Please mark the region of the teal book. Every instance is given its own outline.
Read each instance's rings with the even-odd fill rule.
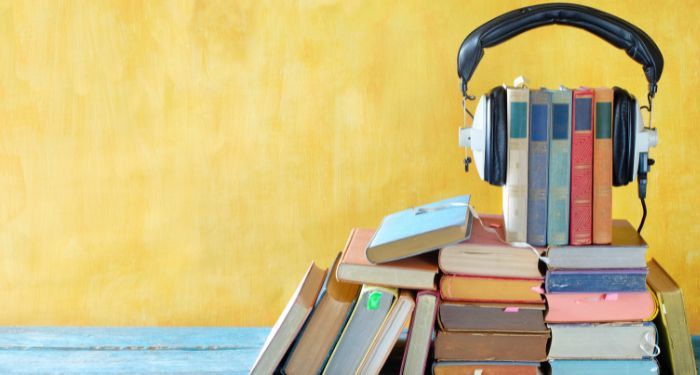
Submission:
[[[547,243],[551,246],[567,245],[569,241],[569,210],[571,158],[571,138],[570,134],[571,124],[571,109],[572,93],[570,89],[563,88],[551,91],[552,103],[552,110],[551,133],[549,159],[549,177],[547,227]]]
[[[637,374],[659,374],[659,367],[657,361],[653,359],[648,359],[644,360],[549,360],[552,375],[591,375],[589,374],[604,375]]]
[[[550,126],[552,114],[552,101],[550,92],[544,89],[530,92],[530,126],[528,152],[529,156],[528,165],[528,196],[527,219],[527,242],[534,246],[547,246],[547,207],[549,170]]]
[[[468,239],[471,232],[471,217],[469,209],[470,195],[462,195],[439,201],[422,206],[411,208],[391,214],[385,217],[370,242],[366,250],[366,256],[369,261],[376,264],[400,259],[417,255]]]

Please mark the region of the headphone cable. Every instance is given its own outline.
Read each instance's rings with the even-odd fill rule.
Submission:
[[[641,232],[645,223],[646,218],[647,214],[647,209],[644,198],[640,198],[641,206],[642,204],[643,214],[641,220],[641,221],[637,230],[637,234],[641,234]]]

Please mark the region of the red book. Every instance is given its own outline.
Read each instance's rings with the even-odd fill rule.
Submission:
[[[592,243],[592,198],[593,176],[593,120],[595,115],[594,100],[594,89],[582,88],[574,91],[572,109],[573,114],[572,123],[571,168],[571,180],[570,241],[571,245],[588,245]]]

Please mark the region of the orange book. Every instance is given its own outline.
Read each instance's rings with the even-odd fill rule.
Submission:
[[[544,302],[542,295],[543,292],[541,287],[542,283],[542,279],[525,279],[469,276],[443,275],[440,282],[440,291],[442,299],[448,301],[465,301],[488,302],[511,303],[528,303],[543,304]]]
[[[542,373],[539,370],[538,364],[515,362],[511,363],[497,362],[441,362],[436,362],[433,367],[433,375],[457,375],[472,374],[495,375],[538,375]]]
[[[613,149],[612,140],[613,90],[609,88],[596,88],[594,97],[595,105],[594,138],[593,177],[592,243],[597,244],[609,244],[612,240],[612,157]]]
[[[406,289],[435,290],[435,281],[438,271],[437,258],[436,254],[425,254],[381,264],[373,264],[367,259],[365,250],[375,232],[371,229],[355,228],[351,232],[344,249],[336,274],[338,280],[349,283],[379,285]]]

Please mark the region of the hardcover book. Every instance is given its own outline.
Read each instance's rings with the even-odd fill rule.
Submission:
[[[551,375],[591,375],[589,374],[604,375],[637,374],[659,374],[659,367],[655,359],[649,359],[647,360],[554,360],[550,361],[551,371]]]
[[[438,261],[440,269],[446,274],[461,275],[507,277],[516,278],[541,278],[542,274],[539,267],[539,257],[529,249],[514,246],[502,241],[504,237],[504,223],[501,215],[479,215],[487,228],[497,231],[499,235],[489,232],[478,222],[473,225],[470,240],[442,248],[439,253]]]
[[[531,333],[546,332],[547,328],[544,322],[544,309],[543,305],[479,303],[462,303],[442,302],[439,308],[439,322],[442,330],[453,332],[508,332]]]
[[[275,372],[306,321],[316,301],[325,279],[326,270],[321,269],[312,263],[277,321],[271,330],[250,372],[252,374],[270,374]]]
[[[355,374],[360,366],[365,355],[369,350],[377,334],[398,298],[398,291],[394,289],[373,286],[363,285],[356,305],[336,345],[324,370],[323,374]]]
[[[471,216],[468,207],[470,200],[470,195],[464,195],[447,199],[422,206],[405,210],[386,216],[370,242],[366,250],[366,258],[373,263],[383,263],[417,255],[468,239],[471,227]]]
[[[439,331],[435,341],[435,359],[439,361],[506,361],[539,362],[546,361],[547,356],[546,349],[549,336],[548,332],[537,334],[511,333],[487,333],[451,332]]]
[[[436,254],[426,254],[381,264],[371,264],[365,255],[365,251],[375,231],[371,229],[354,228],[351,232],[343,251],[336,275],[338,280],[350,283],[376,285],[410,289],[434,290],[436,277],[438,272]]]
[[[440,283],[440,291],[442,300],[450,301],[485,302],[508,303],[521,303],[544,304],[543,296],[540,293],[542,283],[542,279],[523,279],[469,276],[464,276],[442,275]]]
[[[571,245],[587,245],[592,243],[592,203],[593,165],[593,121],[595,116],[593,103],[595,90],[584,88],[573,91],[573,107],[571,155],[570,241]]]
[[[629,322],[650,321],[656,316],[657,310],[656,303],[650,293],[646,291],[644,292],[610,293],[554,293],[546,295],[548,307],[545,317],[545,323],[578,323],[601,322]]]
[[[612,140],[613,90],[609,88],[595,88],[594,152],[593,173],[593,194],[592,243],[597,244],[609,244],[612,240],[612,159],[613,149]]]
[[[324,288],[311,314],[290,353],[282,372],[286,374],[299,374],[320,373],[323,369],[330,354],[338,339],[358,296],[360,285],[352,284],[339,281],[334,276],[338,266],[340,254],[327,274]]]
[[[549,132],[552,114],[552,100],[551,95],[546,89],[530,91],[530,103],[529,140],[528,151],[529,155],[528,166],[528,189],[527,224],[527,242],[534,246],[547,246],[547,212],[550,136]]]
[[[602,293],[633,292],[644,292],[647,290],[646,285],[647,268],[634,269],[611,270],[601,269],[575,270],[551,270],[547,272],[545,283],[545,288],[548,293],[574,293],[579,292]]]
[[[569,203],[571,160],[571,113],[572,93],[570,89],[562,88],[551,92],[552,98],[552,113],[549,161],[549,179],[547,221],[547,242],[549,246],[569,244]]]
[[[499,362],[495,361],[481,362],[460,362],[445,361],[433,363],[433,375],[462,375],[466,374],[470,375],[474,374],[493,375],[541,375],[542,373],[537,362]]]
[[[547,253],[549,260],[548,266],[550,270],[557,269],[588,269],[611,268],[617,269],[630,268],[643,268],[647,265],[645,256],[648,248],[647,244],[632,225],[627,220],[613,220],[612,244],[604,246],[599,245],[577,246],[556,246],[550,247]]]
[[[525,88],[516,88],[508,87],[507,92],[507,108],[508,146],[506,183],[503,189],[503,212],[505,224],[506,242],[523,242],[527,241],[528,159],[529,90]]]
[[[411,321],[402,365],[401,374],[405,374],[420,375],[424,374],[433,337],[438,306],[439,304],[439,293],[432,291],[424,291],[418,293],[416,299],[416,308],[412,317]]]
[[[656,260],[652,259],[648,264],[649,272],[648,283],[659,303],[659,313],[655,321],[659,331],[661,352],[659,358],[664,373],[683,374],[691,374],[696,368],[694,352],[686,316],[682,291],[672,278],[663,269]]]
[[[658,354],[656,328],[652,322],[645,323],[571,324],[554,324],[550,325],[552,339],[548,354],[548,359],[639,359],[652,358]]]

